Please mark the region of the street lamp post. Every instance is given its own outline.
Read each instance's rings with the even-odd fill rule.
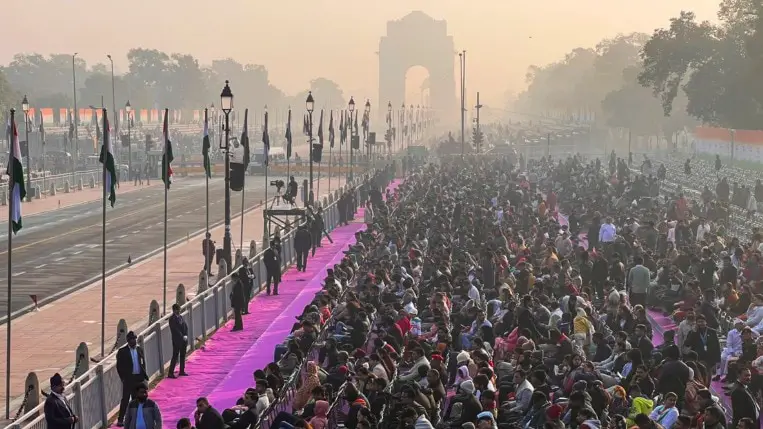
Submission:
[[[132,168],[132,161],[131,138],[131,115],[132,107],[128,99],[125,106],[126,117],[128,132],[127,136],[128,150],[128,181],[132,180],[133,169]]]
[[[313,135],[312,126],[313,128],[312,114],[314,110],[314,99],[312,95],[311,91],[309,91],[306,101],[306,107],[308,114],[308,120],[309,152],[309,189],[308,204],[312,206],[314,198],[313,187],[313,154],[314,150],[313,143]]]
[[[224,150],[225,158],[225,178],[224,182],[225,190],[225,214],[224,220],[225,228],[223,246],[223,258],[225,259],[229,269],[232,269],[232,248],[231,225],[231,205],[230,182],[230,164],[229,141],[229,134],[230,130],[229,123],[229,115],[233,108],[233,95],[229,85],[229,81],[226,80],[221,95],[221,108],[225,116],[224,142],[219,147]]]
[[[391,154],[392,150],[392,117],[392,105],[390,100],[388,103],[388,114],[387,118],[388,130],[388,153]]]
[[[368,136],[370,132],[370,113],[371,107],[370,101],[368,98],[365,104],[364,116],[365,115],[369,122],[366,123],[366,141],[365,141],[367,148],[367,169],[370,168],[372,155],[372,150],[371,145],[368,141]]]
[[[28,100],[26,94],[22,101],[22,109],[24,113],[25,121],[25,133],[27,152],[27,185],[31,191],[32,190],[31,181],[31,164],[30,159],[31,151],[29,139],[29,118],[28,113],[30,108]],[[33,191],[31,192],[27,192],[27,202],[30,202]]]
[[[355,129],[353,125],[353,116],[355,108],[355,103],[352,95],[348,104],[348,108],[350,115],[350,129],[351,133],[350,146],[350,170],[349,181],[352,182],[353,180],[353,154],[354,152],[353,139],[355,135]]]

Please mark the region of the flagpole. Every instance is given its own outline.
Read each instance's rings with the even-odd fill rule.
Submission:
[[[101,358],[105,358],[105,329],[106,307],[106,300],[105,296],[106,290],[106,212],[107,208],[106,204],[107,196],[107,165],[108,153],[107,140],[105,133],[110,131],[106,130],[107,116],[107,109],[103,108],[102,112],[104,124],[104,140],[102,149],[103,157],[102,163],[103,167],[102,176],[103,193],[102,202],[102,248],[101,263],[102,267],[101,284]]]
[[[6,401],[5,406],[6,410],[5,417],[6,421],[10,419],[10,395],[11,361],[11,330],[12,272],[12,241],[13,233],[12,224],[13,220],[14,200],[13,196],[14,178],[13,170],[14,162],[14,142],[13,129],[15,122],[15,109],[10,109],[10,118],[11,128],[8,136],[9,146],[8,171],[9,178],[8,187],[9,191],[8,216],[7,253],[7,262],[8,266],[7,273],[7,295],[6,312],[7,316],[6,328],[7,332],[6,351],[6,376],[5,397]]]
[[[328,192],[330,195],[331,191],[331,170],[332,158],[333,140],[331,140],[330,143],[329,163],[328,164]],[[333,112],[332,110],[331,116],[333,119]],[[333,123],[332,126],[333,128]]]
[[[209,175],[205,170],[206,201],[206,230],[205,239],[209,234]],[[206,107],[204,110],[204,126],[206,127],[207,133],[209,132],[208,121],[208,110]],[[210,172],[211,170],[211,160],[210,162]],[[206,139],[209,140],[208,134]],[[205,169],[206,171],[206,164]],[[205,162],[205,160],[202,161]]]
[[[165,175],[164,192],[164,218],[163,269],[163,315],[166,315],[167,299],[167,247],[168,225],[168,184],[170,180],[169,171],[168,138],[169,140],[168,129],[164,129],[164,154],[162,167]],[[168,109],[165,109],[165,124],[167,121]]]

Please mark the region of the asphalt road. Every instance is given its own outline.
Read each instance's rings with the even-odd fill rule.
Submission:
[[[86,281],[101,273],[102,201],[96,201],[23,218],[24,228],[13,239],[13,255],[11,314],[33,303],[29,295],[36,294],[39,300]],[[163,247],[164,189],[160,186],[120,195],[118,189],[116,207],[107,209],[106,237],[106,270],[125,264],[130,255],[132,260]],[[177,179],[169,191],[167,243],[171,243],[205,228],[206,221],[205,198],[205,182],[203,178]],[[210,207],[210,226],[224,218],[223,178],[214,178],[209,183]],[[0,316],[6,316],[8,259],[7,250],[7,230],[0,235]],[[245,208],[256,207],[265,196],[265,182],[259,177],[247,184]],[[232,210],[233,216],[241,210],[241,192],[232,192]],[[238,246],[238,231],[233,231],[234,247]],[[270,197],[276,192],[272,187],[268,190]],[[222,237],[213,237],[217,242],[222,243]]]

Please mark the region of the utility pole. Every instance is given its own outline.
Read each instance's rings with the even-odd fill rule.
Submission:
[[[459,52],[461,71],[461,103],[460,108],[461,112],[461,154],[462,158],[464,157],[465,145],[465,83],[466,61],[466,52],[464,49],[460,54]]]
[[[481,153],[481,148],[483,141],[483,140],[480,128],[480,110],[483,106],[480,104],[479,97],[479,92],[477,92],[477,103],[475,107],[476,109],[476,131],[478,138],[479,136],[477,151],[479,153]]]

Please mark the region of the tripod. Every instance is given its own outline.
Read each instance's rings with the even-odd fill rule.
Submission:
[[[274,196],[272,202],[271,200],[270,209],[271,209],[275,206],[279,206],[282,204],[282,200],[283,196],[282,197],[281,187],[277,187],[277,192],[276,196]]]

